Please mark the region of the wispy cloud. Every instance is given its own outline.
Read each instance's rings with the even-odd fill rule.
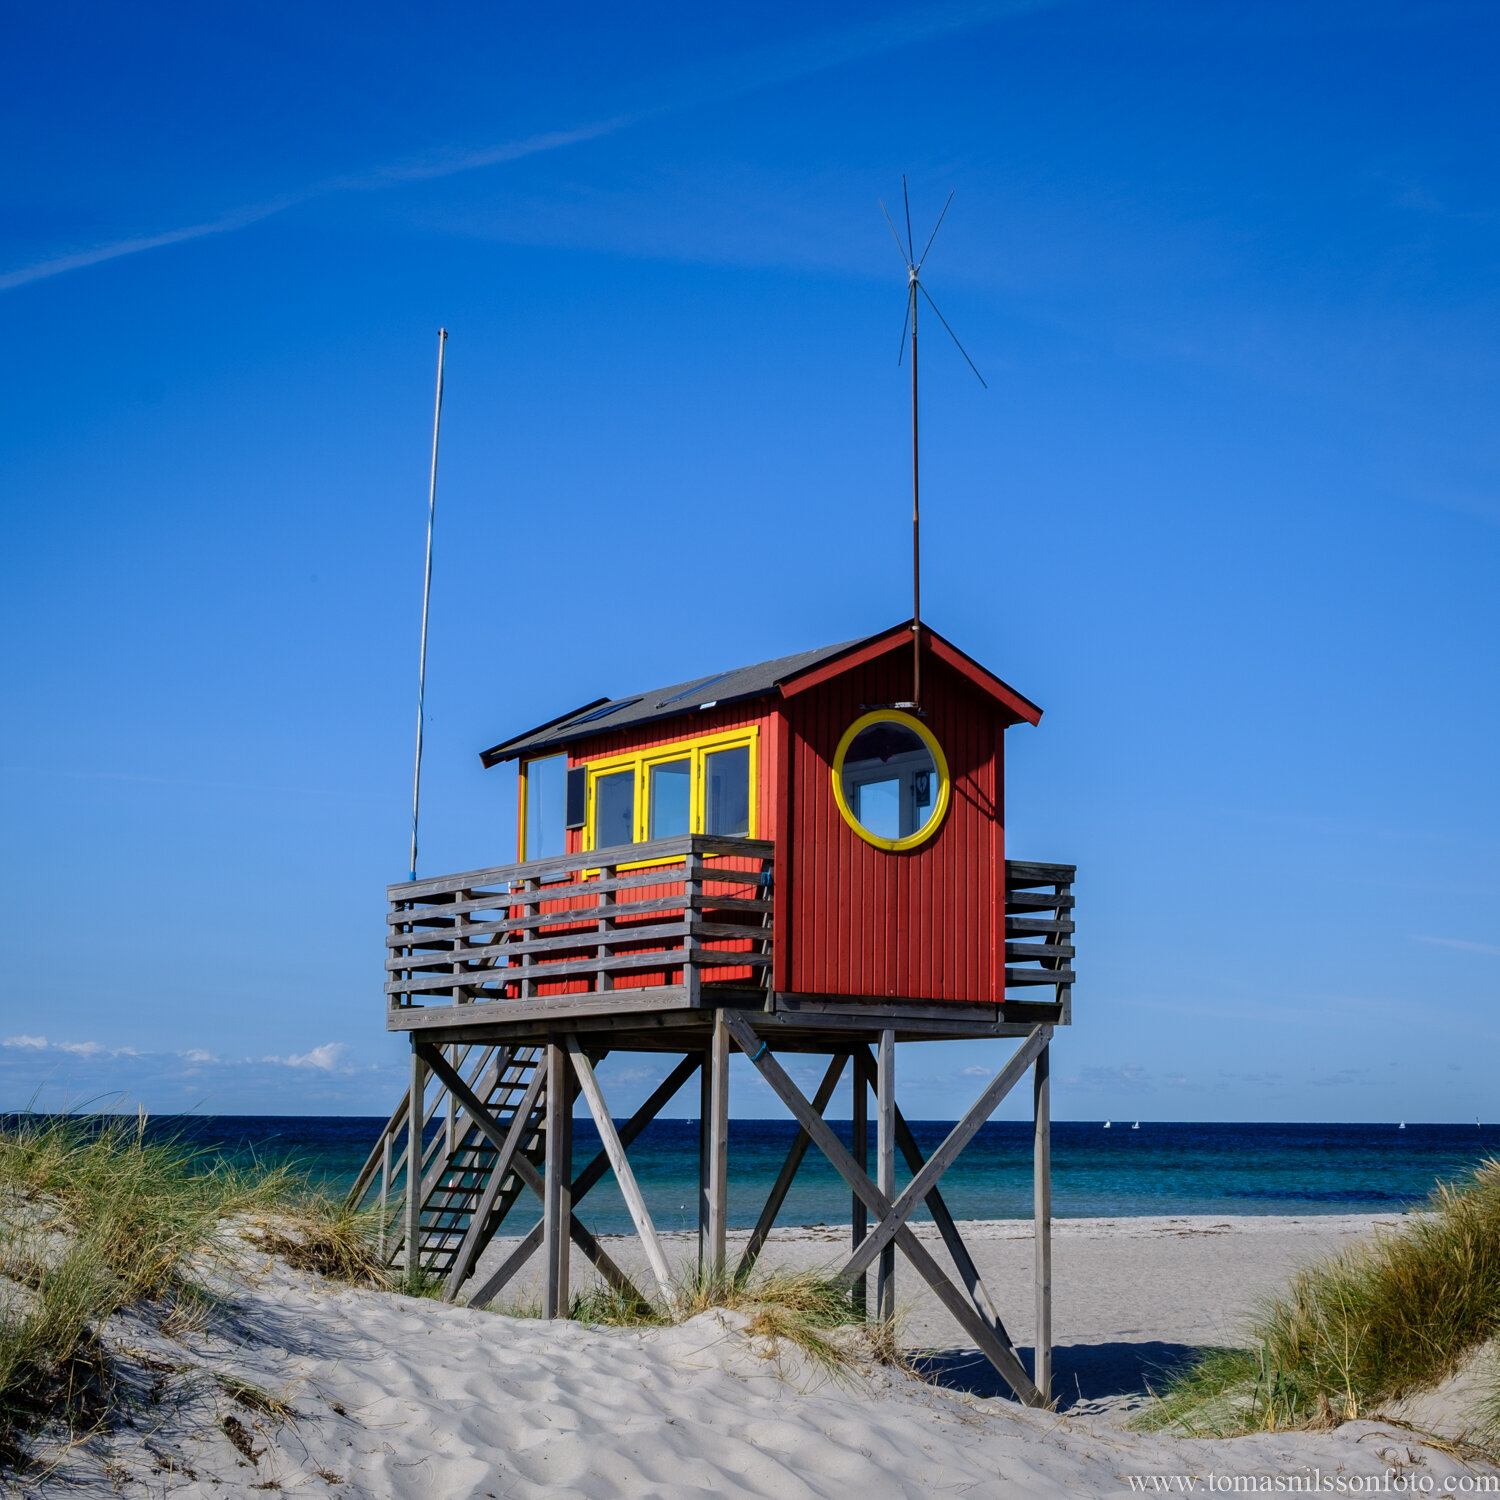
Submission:
[[[126,238],[46,258],[0,274],[0,291],[143,252],[243,229],[301,204],[336,193],[378,190],[403,184],[432,180],[513,162],[603,138],[644,121],[705,104],[739,97],[887,52],[1054,6],[1062,0],[962,0],[954,3],[912,9],[875,21],[783,44],[774,44],[694,68],[691,83],[666,87],[656,102],[577,126],[533,134],[484,146],[446,148],[330,179],[281,196],[174,229]]]
[[[130,1047],[110,1048],[98,1042],[49,1041],[45,1036],[18,1035],[0,1040],[0,1047],[39,1052],[58,1052],[86,1058],[140,1057],[146,1055]]]
[[[1500,945],[1496,945],[1467,940],[1454,939],[1423,935],[1416,935],[1413,940],[1427,944],[1500,957]]]
[[[269,1056],[261,1060],[266,1063],[296,1068],[308,1068],[331,1072],[338,1068],[348,1049],[344,1043],[332,1042],[316,1047],[303,1054],[293,1054],[285,1057]]]
[[[280,1067],[350,1073],[357,1070],[343,1064],[349,1049],[344,1042],[327,1042],[304,1053],[258,1058],[225,1059],[203,1048],[190,1048],[171,1053],[157,1054],[127,1046],[111,1047],[96,1041],[57,1041],[41,1035],[18,1034],[0,1040],[0,1048],[32,1053],[59,1053],[90,1060],[127,1058],[148,1060],[170,1056],[197,1066],[237,1067],[253,1062]]]

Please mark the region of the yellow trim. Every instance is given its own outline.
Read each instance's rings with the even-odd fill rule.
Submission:
[[[755,837],[758,824],[758,763],[759,725],[753,725],[701,737],[647,748],[587,762],[587,812],[583,843],[586,851],[595,849],[595,788],[598,777],[630,769],[634,771],[634,841],[642,842],[649,836],[649,777],[652,766],[684,759],[690,760],[690,833],[703,833],[706,821],[706,756],[717,751],[745,747],[749,748],[749,837]],[[641,868],[661,861],[635,861],[617,868]]]
[[[543,754],[524,759],[519,762],[519,776],[517,826],[518,841],[517,848],[519,862],[526,862],[526,843],[528,812],[528,773],[532,764],[560,757],[564,760],[565,778],[567,767],[567,752],[554,750]],[[563,838],[566,844],[566,830]]]
[[[901,852],[915,848],[932,837],[942,823],[950,801],[951,789],[949,769],[941,747],[933,735],[919,719],[900,710],[880,709],[861,715],[846,730],[837,747],[831,769],[833,793],[841,815],[857,835],[872,846],[891,852]],[[855,816],[846,799],[842,783],[842,772],[846,754],[855,737],[865,728],[877,722],[895,722],[910,728],[919,736],[933,757],[940,779],[938,794],[932,813],[923,826],[914,833],[895,840],[883,838],[867,830]]]

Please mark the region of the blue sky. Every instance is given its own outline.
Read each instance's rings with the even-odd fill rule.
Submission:
[[[1329,1120],[1500,1118],[1500,904],[1496,588],[1500,517],[1496,15],[1480,4],[1073,3],[761,7],[47,7],[12,16],[0,87],[6,214],[0,228],[0,473],[7,710],[0,719],[5,911],[0,959],[0,1106],[97,1100],[234,1112],[384,1112],[401,1084],[401,1045],[382,1033],[378,962],[384,883],[403,874],[435,330],[451,329],[431,649],[423,869],[494,864],[513,850],[513,770],[481,771],[477,750],[576,703],[862,634],[908,614],[902,273],[878,209],[908,173],[920,222],[957,194],[927,277],[990,386],[934,341],[924,362],[924,610],[935,625],[1046,708],[1040,728],[1010,733],[1011,852],[1080,865],[1077,1023],[1054,1049],[1059,1117]],[[902,1053],[903,1108],[946,1116],[999,1060],[937,1045]],[[647,1087],[639,1067],[618,1066],[620,1103]],[[737,1113],[774,1112],[742,1078]]]

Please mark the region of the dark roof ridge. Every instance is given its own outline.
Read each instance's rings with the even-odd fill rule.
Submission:
[[[575,739],[660,719],[679,717],[703,708],[764,696],[778,690],[791,679],[810,673],[816,681],[837,672],[839,657],[888,652],[913,623],[908,620],[871,635],[704,676],[615,699],[599,699],[502,742],[480,753],[486,768],[529,752],[559,747]],[[941,643],[941,655],[991,695],[1006,703],[1018,717],[1034,723],[1042,711],[926,625],[922,628],[934,646]]]

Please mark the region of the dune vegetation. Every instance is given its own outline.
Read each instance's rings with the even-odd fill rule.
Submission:
[[[124,1116],[22,1116],[0,1132],[0,1465],[22,1459],[25,1434],[50,1421],[82,1432],[108,1423],[116,1399],[110,1361],[100,1341],[100,1326],[121,1308],[145,1302],[162,1323],[190,1323],[207,1311],[213,1299],[201,1283],[206,1270],[244,1244],[226,1223],[260,1221],[263,1247],[325,1272],[362,1280],[374,1268],[362,1226],[309,1190],[295,1172],[284,1166],[246,1170],[177,1141],[154,1139],[143,1121]]]
[[[746,1331],[753,1337],[792,1343],[830,1372],[850,1368],[866,1358],[885,1358],[895,1347],[894,1335],[876,1323],[867,1324],[863,1312],[856,1308],[848,1287],[823,1270],[773,1270],[743,1278],[715,1277],[695,1268],[679,1280],[670,1306],[642,1302],[602,1284],[574,1298],[570,1315],[579,1321],[622,1326],[677,1323],[717,1307],[746,1314]]]
[[[1250,1315],[1246,1347],[1207,1351],[1197,1363],[1172,1376],[1136,1425],[1204,1436],[1328,1426],[1374,1413],[1381,1405],[1438,1385],[1500,1331],[1500,1162],[1487,1161],[1465,1179],[1438,1188],[1424,1208],[1400,1223],[1300,1271],[1284,1291],[1268,1298]]]

